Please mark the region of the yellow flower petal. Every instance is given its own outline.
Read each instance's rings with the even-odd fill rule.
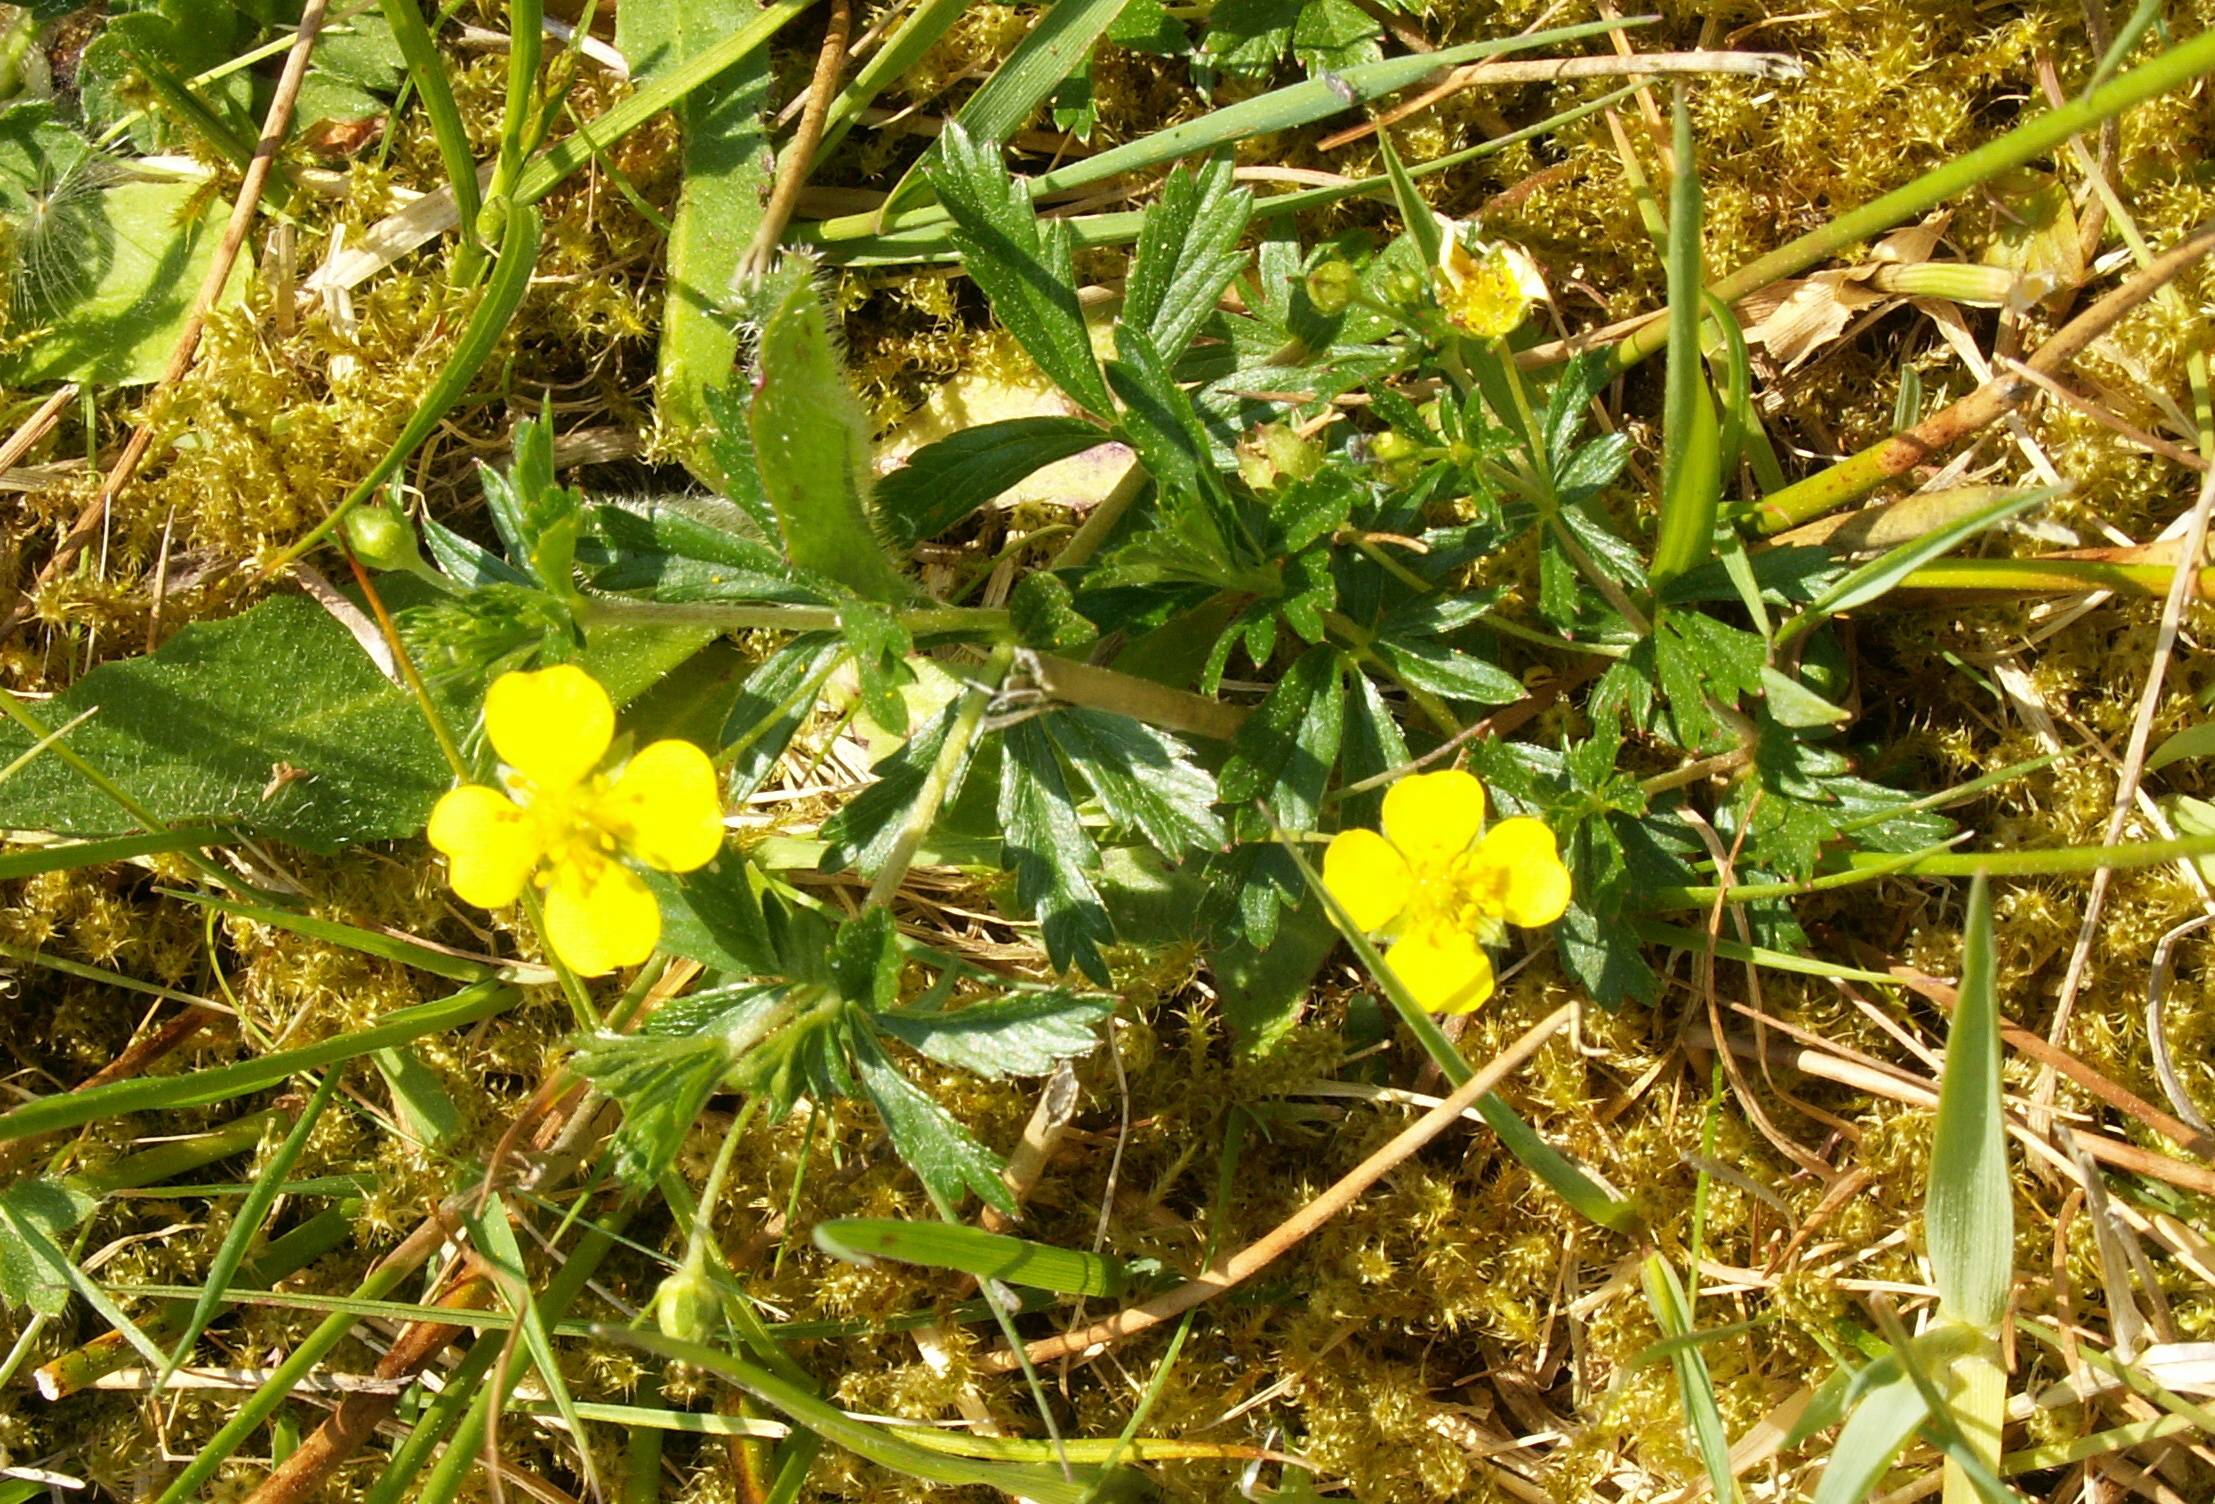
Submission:
[[[564,861],[555,867],[545,900],[546,941],[561,960],[580,975],[597,975],[645,961],[653,952],[661,931],[661,919],[655,899],[638,875],[612,860]]]
[[[449,858],[449,884],[463,901],[485,908],[500,908],[516,901],[542,853],[538,828],[528,815],[498,791],[481,785],[464,785],[445,793],[433,810],[427,833],[430,843]]]
[[[582,669],[563,663],[540,671],[505,673],[490,686],[485,703],[486,731],[500,758],[542,790],[566,789],[580,782],[604,756],[614,733],[614,709],[605,690]]]
[[[691,871],[712,860],[723,844],[721,799],[715,769],[705,753],[691,742],[672,739],[652,743],[631,759],[597,807],[598,817],[632,855],[649,866],[664,871]]]
[[[1346,910],[1354,925],[1365,933],[1381,930],[1406,907],[1414,881],[1407,862],[1385,838],[1367,829],[1351,829],[1334,836],[1325,852],[1322,877],[1327,890]]]
[[[1417,927],[1392,946],[1384,959],[1419,1005],[1428,1012],[1469,1012],[1492,996],[1495,978],[1489,958],[1472,935],[1442,923]]]
[[[1498,883],[1501,914],[1513,924],[1535,927],[1553,922],[1565,911],[1571,894],[1571,879],[1559,858],[1554,833],[1541,821],[1529,818],[1514,818],[1502,821],[1486,833],[1474,857],[1475,863],[1505,878]]]
[[[1486,801],[1480,781],[1465,771],[1454,769],[1402,778],[1385,792],[1382,809],[1383,832],[1419,876],[1443,869],[1472,845],[1482,827]]]

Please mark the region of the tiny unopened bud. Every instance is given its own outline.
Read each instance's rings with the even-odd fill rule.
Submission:
[[[1424,301],[1426,292],[1424,278],[1415,272],[1404,268],[1389,275],[1385,283],[1386,296],[1393,304],[1403,307],[1416,307]]]
[[[1421,466],[1423,448],[1413,440],[1396,431],[1388,431],[1371,437],[1368,448],[1371,458],[1378,464],[1386,479],[1396,484],[1404,484],[1414,479]]]
[[[715,1322],[721,1311],[721,1295],[705,1268],[688,1261],[662,1280],[654,1294],[653,1307],[658,1328],[664,1335],[679,1341],[704,1344],[713,1333]]]
[[[1306,279],[1306,288],[1309,300],[1317,312],[1327,317],[1335,317],[1343,313],[1350,304],[1359,285],[1359,274],[1351,264],[1343,260],[1333,259],[1322,263],[1309,272]]]
[[[1271,490],[1283,480],[1301,481],[1312,477],[1321,466],[1321,450],[1285,424],[1265,424],[1257,427],[1236,445],[1236,454],[1242,478],[1257,492]]]
[[[383,506],[359,506],[347,514],[344,523],[348,542],[355,556],[364,564],[379,570],[418,570],[422,566],[416,538],[406,519],[397,512]]]

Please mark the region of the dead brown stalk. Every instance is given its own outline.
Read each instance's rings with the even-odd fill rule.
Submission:
[[[1440,1134],[1480,1098],[1524,1065],[1572,1016],[1566,1005],[1539,1023],[1443,1101],[1275,1229],[1238,1252],[1214,1261],[1193,1281],[1082,1329],[1028,1344],[1024,1354],[1035,1364],[1073,1355],[1087,1359],[1110,1344],[1147,1329],[1228,1292],[1276,1260],[1359,1199],[1372,1185]],[[1000,1348],[978,1357],[977,1368],[986,1373],[1006,1373],[1021,1366],[1015,1351]]]

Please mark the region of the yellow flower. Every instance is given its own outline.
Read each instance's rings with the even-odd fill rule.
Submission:
[[[645,961],[658,943],[662,921],[653,894],[622,857],[659,871],[689,871],[710,862],[722,845],[721,798],[715,770],[704,752],[689,742],[668,739],[650,744],[611,773],[595,771],[613,741],[614,708],[605,690],[579,667],[558,665],[537,672],[504,674],[490,686],[484,710],[487,734],[501,761],[501,788],[465,784],[443,795],[429,821],[428,840],[448,857],[450,886],[464,901],[490,909],[512,904],[532,881],[545,890],[545,938],[556,955],[579,974],[596,975]]]
[[[1544,281],[1531,257],[1518,248],[1504,243],[1488,244],[1475,238],[1471,228],[1440,216],[1442,243],[1436,272],[1440,303],[1449,321],[1464,332],[1482,338],[1501,337],[1515,330],[1525,319],[1532,302],[1546,296]]]
[[[1389,966],[1420,1005],[1431,1012],[1466,1012],[1482,1004],[1494,991],[1494,973],[1484,947],[1504,938],[1504,921],[1526,926],[1548,925],[1565,911],[1571,884],[1550,829],[1536,818],[1509,818],[1484,831],[1485,797],[1479,780],[1464,771],[1450,770],[1402,778],[1387,791],[1383,803],[1383,834],[1358,828],[1335,835],[1324,856],[1324,885],[1360,929],[1390,941]]]

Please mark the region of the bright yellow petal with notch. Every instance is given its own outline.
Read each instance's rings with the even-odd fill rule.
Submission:
[[[450,886],[466,902],[484,908],[501,908],[516,901],[542,855],[538,827],[526,813],[498,791],[481,785],[463,785],[444,794],[433,810],[426,833],[431,844],[448,857]]]
[[[1494,991],[1494,972],[1488,956],[1472,935],[1446,925],[1432,924],[1415,929],[1391,947],[1384,958],[1418,1004],[1427,1012],[1461,1013],[1471,1011],[1487,1000]]]
[[[1482,827],[1486,800],[1480,782],[1467,772],[1455,769],[1401,778],[1385,792],[1382,809],[1383,833],[1419,874],[1440,870],[1464,853],[1476,839]]]
[[[556,955],[579,975],[593,976],[645,961],[653,952],[661,932],[661,917],[653,895],[637,875],[614,861],[596,860],[587,863],[565,862],[556,866],[544,905],[546,940]]]
[[[1514,924],[1533,927],[1551,923],[1564,913],[1571,895],[1571,879],[1559,857],[1554,834],[1541,820],[1520,817],[1502,821],[1486,834],[1475,855],[1478,864],[1505,872],[1506,880],[1501,887],[1503,916]]]
[[[1374,831],[1356,828],[1336,834],[1325,851],[1322,877],[1327,891],[1344,907],[1356,928],[1368,934],[1382,929],[1406,907],[1414,881],[1405,858],[1388,842]]]
[[[511,672],[494,681],[487,695],[484,712],[487,734],[500,758],[542,790],[566,789],[580,782],[604,756],[614,733],[614,709],[605,690],[583,670],[567,663],[532,672]]]
[[[635,858],[658,870],[682,872],[699,868],[714,858],[723,843],[721,796],[714,767],[705,753],[691,742],[673,739],[652,743],[631,759],[597,808],[599,817]]]

